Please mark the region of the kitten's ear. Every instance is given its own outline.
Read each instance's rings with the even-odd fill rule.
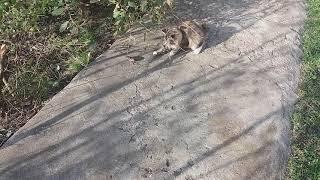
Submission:
[[[165,34],[169,31],[168,30],[167,28],[163,28],[161,31]]]

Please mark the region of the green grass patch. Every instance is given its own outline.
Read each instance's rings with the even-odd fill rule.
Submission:
[[[289,178],[296,180],[316,180],[320,179],[320,0],[308,0],[308,17],[305,28],[305,32],[303,38],[303,49],[304,53],[302,75],[303,73],[303,81],[301,85],[299,94],[300,96],[298,103],[297,103],[295,112],[292,117],[293,129],[292,155],[289,161]]]
[[[111,45],[116,34],[121,33],[142,17],[147,15],[156,21],[161,20],[167,7],[163,5],[165,0],[56,0],[0,0],[0,45],[6,44],[7,50],[0,81],[0,130],[4,128],[8,130],[15,131],[26,123],[28,119],[34,115],[43,105],[48,99],[58,92],[69,83],[76,73],[86,66],[96,57],[106,50]],[[2,82],[3,77],[8,83]]]

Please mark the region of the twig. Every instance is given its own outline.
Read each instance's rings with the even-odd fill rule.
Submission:
[[[68,8],[67,7],[68,14],[71,21],[75,26],[77,26],[78,29],[78,26],[73,19],[70,12]]]
[[[11,41],[7,40],[0,39],[0,42],[8,43],[12,45],[14,45]]]
[[[7,48],[6,49],[6,44],[2,44],[0,48],[0,78],[1,78],[4,85],[12,96],[14,96],[13,93],[12,89],[10,88],[8,83],[4,76],[3,77],[4,61],[4,56],[6,52]]]
[[[148,28],[141,22],[138,23],[143,26],[148,32],[153,33],[155,32],[153,32]]]
[[[2,44],[0,48],[0,75],[1,79],[3,75],[4,59],[4,55],[6,52],[6,44]]]
[[[14,91],[10,88],[9,84],[5,78],[3,76],[2,81],[3,83],[8,91],[9,91],[10,95],[14,97]]]

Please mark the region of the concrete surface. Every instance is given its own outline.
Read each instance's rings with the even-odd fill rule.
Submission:
[[[160,41],[159,32],[137,29],[115,43],[112,48],[83,71],[61,92],[57,95],[32,119],[8,141],[0,151],[0,179],[8,180],[13,179],[78,179],[188,179],[283,179],[290,148],[290,123],[288,118],[296,97],[295,93],[299,77],[299,60],[301,55],[299,34],[303,25],[305,14],[303,2],[296,0],[194,0],[194,1],[177,1],[178,17],[205,19],[210,26],[210,38],[207,49],[201,54],[183,53],[170,63],[166,57],[152,58],[152,52]],[[144,59],[132,64],[127,56],[140,56]]]

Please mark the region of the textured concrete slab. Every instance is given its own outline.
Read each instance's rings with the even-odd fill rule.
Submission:
[[[148,31],[142,28],[128,34],[126,38],[118,40],[111,49],[84,70],[61,92],[57,95],[32,119],[8,141],[0,151],[0,179],[124,179],[266,179],[283,179],[289,151],[290,133],[289,115],[296,96],[295,92],[299,78],[300,40],[299,36],[305,15],[303,2],[296,0],[237,0],[194,0],[194,1],[177,1],[178,17],[204,19],[208,22],[210,30],[210,38],[207,49],[201,54],[184,53],[170,62],[166,57],[152,58],[152,51],[157,48],[160,41],[158,31]],[[136,63],[130,62],[130,56],[139,56],[144,58]]]

